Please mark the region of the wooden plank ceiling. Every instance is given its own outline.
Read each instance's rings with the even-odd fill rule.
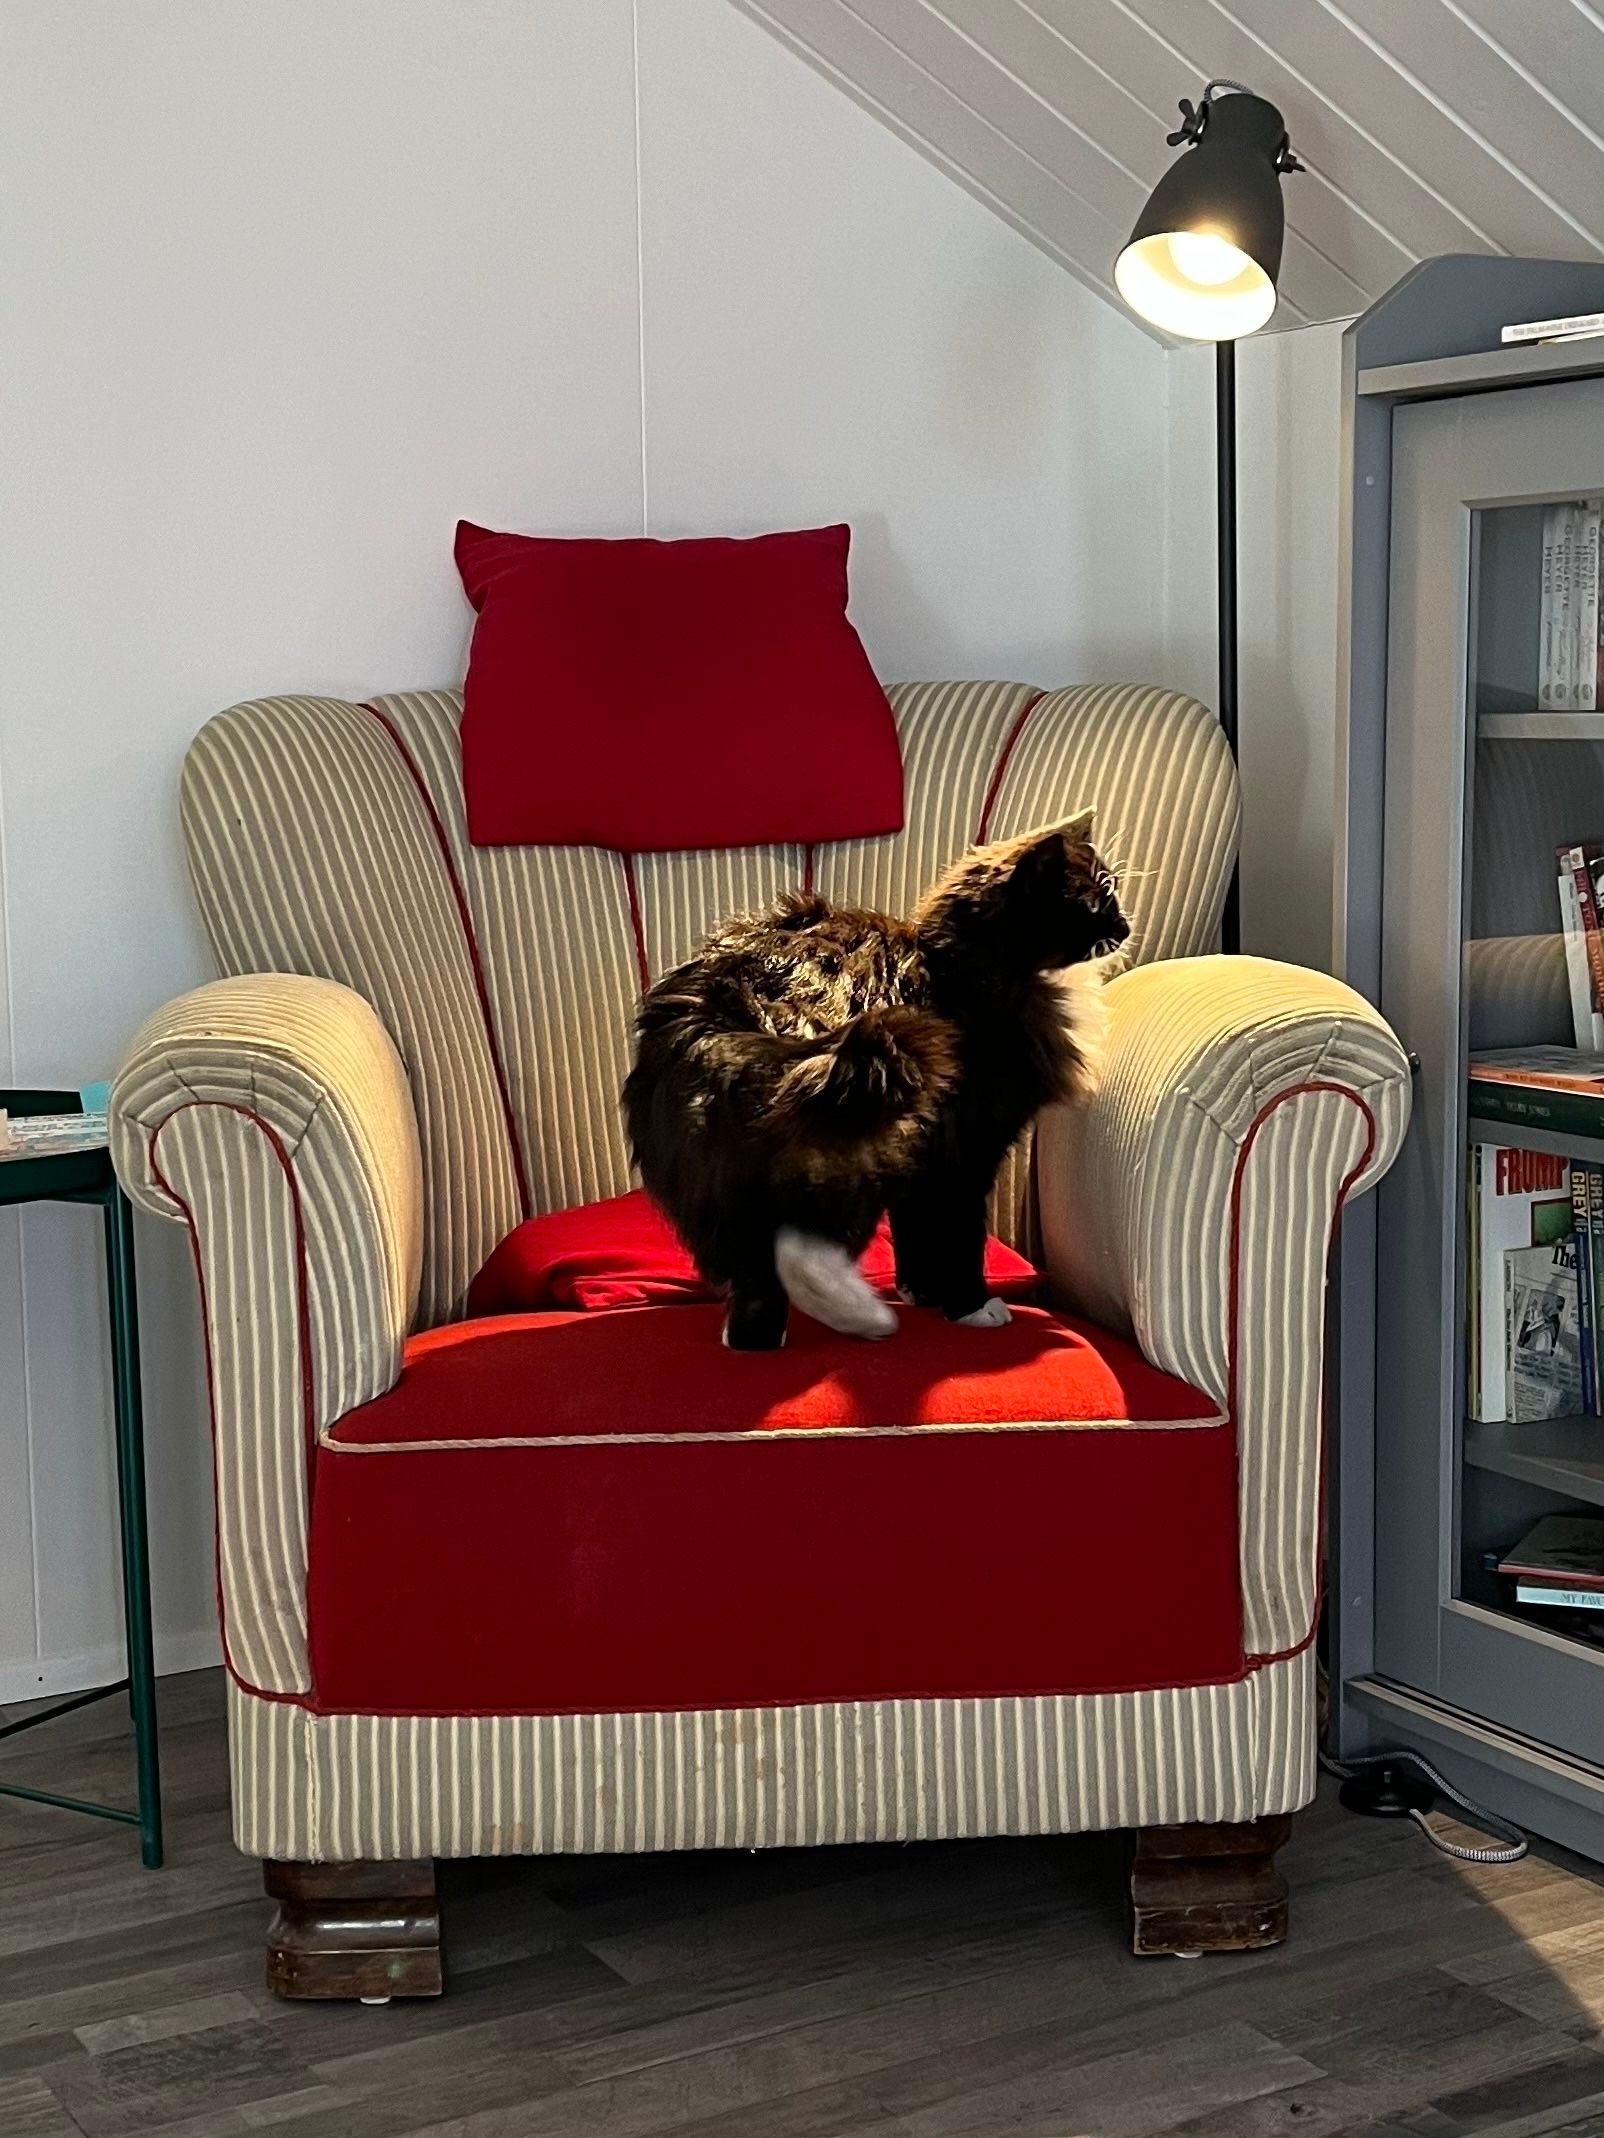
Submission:
[[[1285,181],[1288,228],[1276,328],[1356,314],[1420,258],[1454,251],[1591,259],[1604,255],[1604,0],[733,0],[736,4],[1098,292],[1114,300],[1110,267],[1146,194],[1173,154],[1163,137],[1176,123],[1176,104],[1211,76],[1233,77],[1279,105],[1306,171]]]

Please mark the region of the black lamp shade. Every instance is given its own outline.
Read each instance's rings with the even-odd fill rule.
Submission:
[[[1169,332],[1203,340],[1230,340],[1261,327],[1273,313],[1285,227],[1279,165],[1288,138],[1282,114],[1268,101],[1249,94],[1230,94],[1209,102],[1201,138],[1172,164],[1155,187],[1114,267],[1116,283],[1130,307]]]

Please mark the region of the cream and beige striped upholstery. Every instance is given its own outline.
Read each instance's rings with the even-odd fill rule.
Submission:
[[[318,1430],[393,1385],[418,1298],[423,1200],[414,1106],[395,1047],[368,1002],[327,980],[273,974],[212,982],[155,1014],[138,1032],[117,1079],[113,1149],[121,1180],[145,1207],[188,1221],[196,1255],[207,1362],[215,1413],[219,1563],[228,1663],[241,1680],[272,1694],[308,1690],[305,1622],[307,1461]],[[301,1352],[303,1265],[310,1357]]]
[[[1334,978],[1258,959],[1205,957],[1135,969],[1105,989],[1110,1027],[1107,1066],[1098,1094],[1084,1109],[1052,1109],[1040,1123],[1037,1163],[1047,1268],[1057,1294],[1094,1319],[1132,1334],[1146,1357],[1212,1396],[1237,1423],[1244,1641],[1251,1655],[1281,1655],[1307,1642],[1316,1609],[1324,1288],[1329,1237],[1343,1199],[1377,1181],[1396,1153],[1409,1117],[1410,1076],[1400,1044],[1376,1011]]]
[[[230,1690],[235,1839],[246,1854],[314,1860],[777,1846],[1059,1832],[1258,1817],[1304,1804],[1314,1790],[1315,1756],[1312,1656],[1301,1654],[1224,1685],[1070,1697],[895,1702],[616,1716],[328,1717]]]
[[[161,1011],[138,1036],[114,1092],[116,1163],[141,1204],[190,1223],[201,1278],[218,1451],[222,1594],[232,1689],[236,1835],[250,1852],[307,1858],[759,1844],[1248,1817],[1301,1803],[1312,1785],[1311,1664],[1322,1288],[1326,1245],[1341,1194],[1374,1179],[1393,1153],[1407,1112],[1408,1076],[1386,1027],[1335,983],[1272,965],[1210,962],[1237,829],[1236,777],[1214,720],[1197,702],[1157,688],[905,685],[892,692],[907,765],[907,827],[896,837],[818,847],[627,858],[604,850],[474,849],[465,841],[455,692],[402,693],[361,706],[314,697],[256,700],[208,723],[184,769],[183,820],[199,899],[219,966],[236,975]],[[967,844],[1063,817],[1089,801],[1126,871],[1136,969],[1111,987],[1112,1041],[1104,1092],[1084,1119],[1047,1119],[1035,1164],[1051,1272],[1060,1289],[1133,1330],[1151,1357],[1237,1408],[1242,1432],[1242,1575],[1253,1667],[1231,1684],[1111,1695],[636,1716],[436,1718],[313,1714],[305,1705],[305,1453],[319,1429],[394,1382],[406,1331],[454,1317],[478,1263],[520,1214],[618,1192],[629,1176],[617,1105],[635,994],[726,913],[808,880],[837,898],[901,910]],[[1006,1228],[1034,1237],[1030,1159],[1020,1153],[998,1195]]]

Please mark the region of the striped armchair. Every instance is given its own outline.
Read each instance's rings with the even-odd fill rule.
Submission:
[[[595,849],[474,849],[465,836],[456,694],[261,699],[212,719],[188,753],[181,808],[192,876],[221,978],[158,1011],[135,1037],[112,1094],[116,1164],[139,1205],[189,1228],[211,1387],[236,1842],[268,1865],[270,1979],[290,1995],[425,1994],[441,1986],[432,1860],[460,1855],[762,1846],[1132,1827],[1138,1949],[1270,1943],[1286,1924],[1273,1850],[1313,1786],[1323,1282],[1341,1204],[1384,1172],[1406,1127],[1410,1079],[1396,1039],[1366,1002],[1319,973],[1210,955],[1239,824],[1235,769],[1207,710],[1164,689],[951,683],[893,690],[908,775],[904,832],[835,846],[632,856]],[[630,1181],[617,1103],[636,993],[721,917],[806,879],[848,900],[900,910],[969,842],[1063,816],[1090,800],[1125,869],[1135,967],[1110,985],[1107,1071],[1090,1106],[1045,1117],[998,1184],[996,1228],[1043,1263],[1052,1303],[972,1342],[977,1387],[1009,1334],[1068,1377],[1015,1413],[947,1410],[952,1382],[920,1373],[914,1315],[892,1345],[792,1344],[782,1389],[716,1352],[716,1310],[676,1305],[462,1323],[469,1280],[522,1216],[617,1195]],[[834,1376],[846,1407],[826,1432],[797,1423],[798,1390]]]

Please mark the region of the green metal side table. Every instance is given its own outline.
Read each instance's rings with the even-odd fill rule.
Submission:
[[[138,1826],[143,1864],[151,1870],[162,1866],[163,1848],[152,1631],[132,1209],[117,1182],[106,1148],[0,1161],[0,1206],[45,1200],[94,1205],[103,1211],[107,1254],[127,1676],[111,1684],[74,1695],[0,1729],[1,1740],[120,1692],[128,1693],[134,1731],[138,1811],[91,1802],[39,1788],[0,1782],[2,1794]],[[81,1111],[79,1093],[59,1090],[0,1090],[0,1108],[16,1118]]]

